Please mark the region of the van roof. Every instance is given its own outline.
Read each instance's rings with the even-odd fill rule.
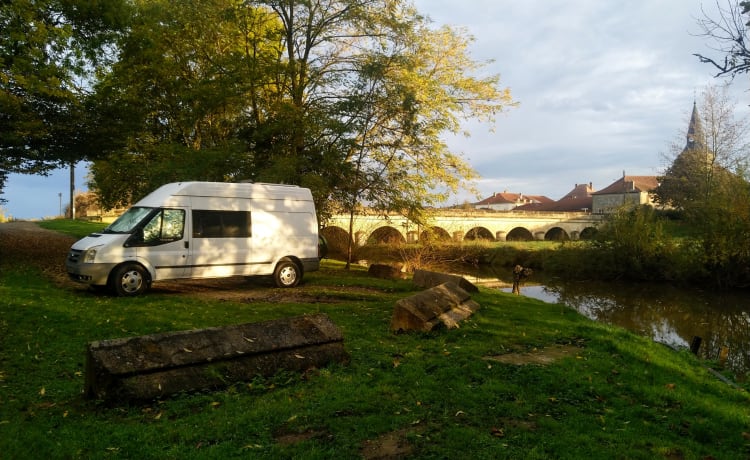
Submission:
[[[293,185],[257,183],[196,182],[181,182],[165,184],[137,202],[136,206],[162,206],[170,197],[183,196],[213,197],[222,198],[243,198],[288,199],[309,201],[313,199],[310,190]]]

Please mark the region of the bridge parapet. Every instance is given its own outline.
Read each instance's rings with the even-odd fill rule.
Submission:
[[[601,223],[603,216],[584,212],[553,212],[466,210],[441,210],[431,214],[428,225],[418,225],[403,216],[396,214],[386,215],[364,212],[355,216],[353,241],[358,245],[363,245],[369,241],[386,242],[402,242],[415,243],[425,238],[434,238],[457,241],[480,239],[495,241],[519,240],[571,239],[575,240],[592,231]],[[348,236],[349,215],[333,215],[323,224],[324,231],[334,229]]]

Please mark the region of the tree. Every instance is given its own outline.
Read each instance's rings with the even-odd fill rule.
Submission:
[[[509,91],[498,87],[498,76],[474,77],[483,67],[469,58],[467,50],[471,39],[464,31],[448,28],[434,29],[406,0],[290,0],[276,1],[202,0],[176,13],[167,1],[142,1],[130,34],[120,42],[120,60],[97,90],[101,111],[112,113],[110,126],[123,126],[115,155],[94,164],[96,186],[116,200],[136,198],[159,180],[198,178],[244,179],[295,184],[311,188],[323,218],[337,205],[349,210],[364,204],[417,216],[425,205],[435,203],[475,174],[464,159],[449,150],[440,137],[445,132],[460,132],[462,119],[471,118],[492,122],[495,114],[514,104]],[[205,136],[219,125],[222,129],[218,136]],[[179,163],[179,171],[162,165]]]
[[[492,122],[496,113],[514,105],[508,89],[498,89],[498,76],[478,78],[471,74],[480,70],[483,65],[470,60],[467,48],[472,39],[463,32],[446,27],[432,29],[426,21],[413,14],[413,21],[406,27],[396,27],[375,36],[391,38],[387,46],[374,46],[355,63],[358,67],[356,84],[347,100],[352,109],[349,118],[352,137],[344,163],[349,165],[346,183],[339,189],[340,201],[352,220],[356,209],[362,203],[382,212],[399,212],[417,224],[425,224],[424,208],[440,203],[466,181],[473,179],[476,174],[463,158],[450,151],[440,136],[445,132],[459,133],[463,117]],[[388,18],[380,18],[385,24]]]
[[[731,175],[716,200],[701,207],[694,213],[695,217],[692,222],[700,230],[700,241],[703,251],[703,262],[713,284],[718,288],[746,287],[750,286],[750,205],[750,184],[741,175]]]
[[[734,105],[728,98],[727,84],[720,88],[709,86],[704,92],[700,113],[694,108],[686,144],[662,177],[657,192],[658,201],[683,211],[685,223],[695,229],[698,252],[691,254],[691,259],[698,259],[715,286],[723,288],[728,287],[746,286],[750,281],[750,209],[750,186],[747,175],[748,167],[747,146],[748,122],[744,118],[736,119]],[[680,247],[686,251],[697,247],[687,243]]]
[[[282,2],[254,2],[258,5],[268,5],[278,16],[284,28],[285,65],[277,93],[286,104],[296,123],[287,123],[284,150],[269,149],[264,157],[255,148],[260,170],[265,163],[269,172],[279,171],[278,161],[310,169],[314,177],[328,177],[328,189],[318,194],[326,205],[336,203],[351,216],[363,204],[381,211],[398,211],[419,223],[424,207],[441,202],[449,193],[474,177],[475,173],[462,157],[450,151],[440,136],[446,132],[459,133],[463,117],[493,122],[495,114],[514,104],[508,90],[499,88],[497,75],[481,78],[474,76],[484,65],[469,59],[468,46],[472,39],[464,31],[445,27],[435,30],[408,2],[376,0],[333,0],[309,2],[291,0]],[[299,176],[304,170],[288,171]]]
[[[596,250],[596,261],[591,263],[597,266],[598,275],[606,274],[613,279],[635,279],[651,281],[664,279],[663,265],[672,249],[665,235],[663,223],[652,206],[646,205],[633,206],[623,205],[612,213],[598,230],[595,237],[589,244]]]
[[[702,34],[715,42],[715,50],[724,56],[716,59],[698,53],[694,54],[701,62],[711,64],[717,71],[716,76],[734,76],[750,72],[750,36],[748,36],[748,27],[750,23],[750,1],[727,0],[727,8],[722,8],[717,1],[718,17],[712,17],[703,11],[703,17],[699,19],[698,23],[702,30]]]
[[[662,204],[690,213],[696,212],[713,202],[722,201],[733,188],[735,177],[742,177],[747,165],[747,148],[748,120],[744,118],[736,119],[735,104],[730,100],[728,84],[720,87],[708,86],[703,92],[700,110],[694,105],[684,148],[674,143],[672,149],[676,155],[673,162],[666,170],[656,191],[656,200]]]
[[[127,205],[167,182],[185,180],[236,180],[252,178],[252,167],[239,136],[246,123],[245,111],[257,104],[258,96],[253,89],[263,86],[264,77],[252,71],[248,56],[262,51],[269,36],[273,36],[273,24],[253,23],[250,31],[247,26],[257,12],[247,8],[240,0],[204,0],[187,3],[178,8],[169,0],[142,0],[137,2],[129,33],[118,42],[119,59],[97,84],[92,110],[100,115],[97,130],[108,143],[99,147],[107,154],[93,162],[91,188],[97,191],[105,208]]]
[[[87,118],[82,102],[87,90],[86,85],[91,72],[100,63],[107,45],[122,23],[128,12],[125,1],[91,2],[85,1],[42,0],[34,1],[23,0],[0,3],[0,102],[0,194],[8,173],[43,174],[64,164],[77,161],[86,155],[85,127]]]

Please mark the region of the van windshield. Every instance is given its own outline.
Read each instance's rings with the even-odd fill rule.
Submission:
[[[110,225],[104,229],[104,233],[132,233],[136,226],[156,208],[144,207],[132,207],[123,214]]]

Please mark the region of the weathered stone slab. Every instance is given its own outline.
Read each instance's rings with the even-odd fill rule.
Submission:
[[[390,265],[384,264],[371,264],[368,269],[368,274],[373,277],[385,279],[402,279],[405,277],[399,268]]]
[[[469,293],[454,283],[444,283],[398,301],[396,301],[390,327],[393,332],[418,330],[422,331],[430,331],[438,327],[443,326],[450,328],[459,328],[459,322],[467,318],[480,308],[479,304],[471,299]]]
[[[416,286],[424,288],[430,288],[451,281],[467,292],[478,292],[478,287],[461,276],[431,271],[418,269],[414,271],[413,282]]]
[[[123,400],[148,400],[180,392],[222,388],[234,382],[250,380],[258,376],[270,377],[282,370],[300,372],[334,363],[348,361],[348,355],[344,349],[342,333],[327,315],[320,314],[237,325],[157,334],[92,342],[87,345],[85,397],[110,401]]]

